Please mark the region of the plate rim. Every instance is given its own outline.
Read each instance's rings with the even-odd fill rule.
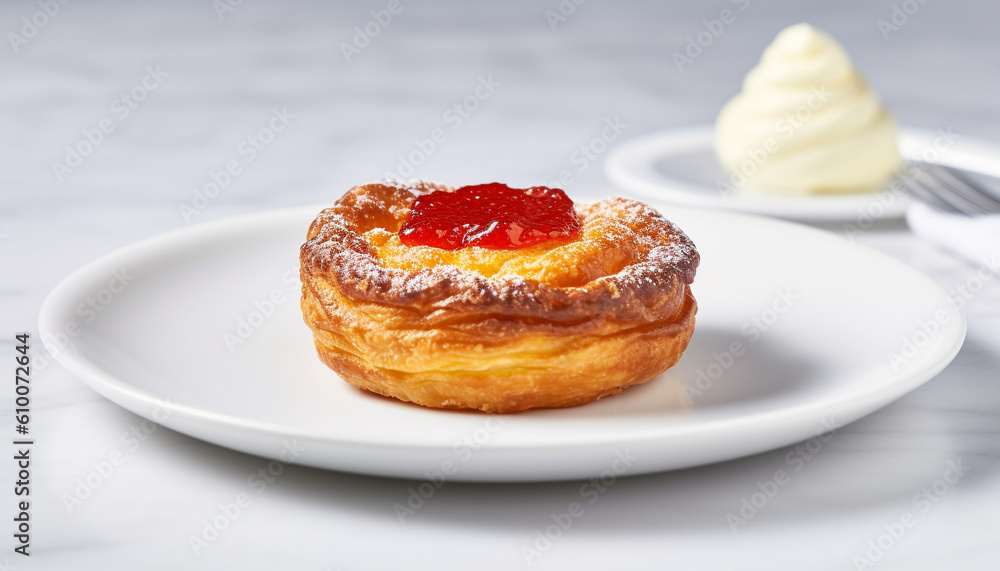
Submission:
[[[785,219],[818,222],[852,221],[860,216],[859,209],[878,201],[879,190],[854,194],[809,196],[759,195],[749,199],[739,197],[727,199],[704,193],[707,186],[676,179],[655,170],[655,163],[683,151],[711,148],[714,137],[714,124],[699,124],[651,132],[626,141],[614,148],[604,162],[604,173],[615,186],[650,200],[666,202],[679,205],[781,217]],[[982,139],[958,134],[953,148],[932,162],[1000,177],[1000,146]],[[938,136],[936,131],[921,128],[901,127],[899,131],[901,153],[907,161],[916,158],[915,146],[925,148]],[[871,218],[896,219],[903,217],[911,200],[906,195],[900,195],[888,204],[879,203],[885,209],[866,212]]]
[[[966,337],[967,324],[964,312],[956,306],[947,305],[950,317],[956,318],[960,330],[936,359],[926,366],[875,385],[841,393],[798,405],[760,411],[729,418],[702,420],[693,424],[663,425],[645,429],[643,435],[613,434],[603,438],[564,442],[500,443],[492,442],[483,447],[499,453],[560,447],[577,449],[614,444],[635,445],[654,443],[683,434],[711,434],[731,429],[729,424],[754,429],[764,422],[779,423],[779,429],[815,419],[819,411],[865,409],[844,424],[851,422],[887,405],[933,378],[951,362],[960,350]],[[273,422],[257,420],[189,405],[170,402],[151,392],[137,387],[101,368],[79,353],[75,343],[71,342],[53,355],[54,359],[90,388],[127,410],[198,439],[231,448],[177,427],[181,420],[212,424],[215,428],[242,430],[270,437],[305,439],[343,446],[430,452],[446,451],[451,446],[387,441],[381,439],[347,438]],[[70,292],[79,291],[78,282],[91,283],[85,279],[92,274],[107,275],[106,268],[122,266],[122,261],[144,251],[168,250],[205,237],[253,227],[264,220],[280,226],[287,219],[310,219],[325,206],[313,205],[262,211],[181,227],[151,236],[102,255],[72,272],[55,286],[43,302],[39,315],[39,335],[44,345],[48,346],[65,323],[63,308],[79,299]],[[846,243],[871,255],[879,256],[922,279],[941,292],[944,300],[945,290],[929,277],[904,262],[869,247],[850,243],[835,234],[797,223],[754,215],[682,207],[699,215],[746,218],[758,223],[788,226],[828,239]],[[166,420],[151,418],[149,413],[157,407],[171,411]],[[875,407],[859,405],[876,401]],[[652,204],[662,210],[663,205]]]

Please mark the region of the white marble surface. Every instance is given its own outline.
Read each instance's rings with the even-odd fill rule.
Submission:
[[[994,30],[1000,9],[988,3],[927,1],[885,40],[876,21],[891,18],[893,1],[799,3],[752,0],[645,4],[589,0],[552,31],[545,18],[558,1],[495,5],[401,0],[402,11],[348,64],[339,46],[389,2],[376,1],[350,6],[245,0],[220,21],[210,0],[180,3],[69,2],[15,53],[8,41],[0,50],[0,307],[3,355],[11,355],[14,331],[34,331],[38,309],[47,292],[65,275],[98,255],[141,238],[185,225],[179,208],[233,159],[243,170],[192,222],[284,206],[330,201],[351,185],[397,169],[397,155],[415,150],[413,141],[442,126],[448,136],[415,175],[464,184],[495,179],[524,184],[552,181],[561,169],[571,169],[578,197],[612,193],[596,163],[582,170],[570,160],[573,150],[599,133],[605,119],[619,117],[629,124],[623,137],[710,121],[775,31],[799,20],[819,24],[841,40],[903,123],[1000,141],[1000,45]],[[514,569],[528,567],[520,548],[578,497],[579,482],[532,485],[446,485],[414,516],[401,525],[392,508],[416,483],[290,467],[260,494],[246,480],[267,462],[157,428],[133,449],[122,438],[129,430],[143,431],[141,419],[104,400],[54,364],[35,373],[32,557],[12,554],[13,463],[4,460],[3,543],[7,569]],[[991,280],[967,301],[969,339],[955,361],[935,380],[885,409],[841,430],[735,535],[725,518],[778,469],[786,467],[787,449],[704,468],[620,480],[536,561],[532,568],[850,569],[889,526],[911,511],[917,519],[874,565],[877,569],[988,569],[1000,563],[1000,412],[1000,280]],[[902,222],[879,224],[860,239],[928,273],[949,290],[967,282],[978,269],[912,236]],[[681,74],[670,56],[725,7],[738,18]],[[253,501],[220,537],[196,556],[187,539],[242,492]],[[106,117],[113,129],[79,167],[58,181],[51,165]],[[85,502],[68,513],[62,498],[116,450],[126,459]],[[275,107],[295,117],[251,162],[239,144],[267,125]],[[460,126],[444,112],[474,91],[481,76],[500,84]],[[126,117],[115,99],[142,81],[148,65],[166,75]],[[41,8],[28,1],[0,3],[0,32],[16,32]],[[945,476],[948,460],[961,462],[969,471],[932,503],[914,503],[914,495]],[[11,390],[0,399],[4,427],[12,426]]]

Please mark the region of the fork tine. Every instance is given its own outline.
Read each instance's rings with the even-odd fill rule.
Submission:
[[[965,199],[983,209],[985,213],[1000,212],[1000,202],[957,172],[939,165],[930,165],[932,171],[932,175],[945,184]]]
[[[957,208],[948,202],[943,200],[934,193],[929,191],[925,186],[917,182],[916,178],[908,175],[899,175],[898,178],[909,192],[922,202],[940,211],[955,214],[966,214],[966,212]]]
[[[965,215],[974,216],[986,213],[986,211],[975,203],[970,201],[950,188],[931,171],[927,163],[915,163],[914,176],[910,179],[913,184],[921,186],[927,192],[944,202],[948,203],[952,208]]]

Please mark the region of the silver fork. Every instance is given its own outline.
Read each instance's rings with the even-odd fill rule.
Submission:
[[[1000,213],[1000,201],[978,185],[974,183],[956,170],[936,164],[917,162],[911,162],[909,167],[897,177],[913,196],[939,211],[975,216],[986,214]]]

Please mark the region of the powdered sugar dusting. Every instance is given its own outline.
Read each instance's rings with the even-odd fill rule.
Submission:
[[[501,315],[545,316],[552,319],[576,319],[599,312],[618,314],[623,318],[650,310],[651,305],[673,290],[693,281],[699,258],[696,247],[682,231],[649,206],[633,200],[613,198],[589,205],[576,205],[582,218],[601,214],[608,230],[633,242],[644,255],[615,274],[601,277],[579,287],[557,288],[509,274],[488,278],[476,272],[445,265],[413,271],[386,267],[381,264],[363,234],[389,220],[403,221],[416,193],[449,188],[426,181],[385,181],[356,187],[336,204],[319,215],[310,230],[309,239],[302,249],[303,271],[319,272],[349,297],[380,304],[405,305],[430,311],[440,308],[459,307]]]

